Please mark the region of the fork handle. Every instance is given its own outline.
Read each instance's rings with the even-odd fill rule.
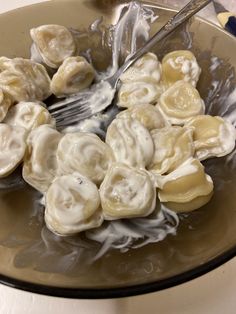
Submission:
[[[129,67],[138,59],[146,53],[150,51],[153,46],[172,32],[179,26],[190,18],[204,7],[212,1],[210,0],[192,0],[184,7],[165,24],[154,36],[149,39],[143,47],[139,49],[127,59],[127,60],[114,75],[114,79],[117,80],[122,73]]]

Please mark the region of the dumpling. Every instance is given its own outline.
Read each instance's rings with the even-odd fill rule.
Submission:
[[[194,131],[193,134],[194,143],[196,152],[195,152],[197,159],[203,160],[212,157],[221,157],[226,155],[230,153],[235,147],[236,133],[235,127],[229,122],[218,116],[203,115],[199,115],[189,120],[186,124],[187,127],[192,127]]]
[[[211,198],[213,194],[213,183],[211,177],[204,172],[204,168],[200,161],[196,159],[190,158],[183,163],[175,170],[169,174],[165,176],[160,177],[158,184],[160,188],[158,195],[161,202],[164,202],[166,207],[171,209],[177,212],[186,212],[194,210],[199,208],[205,205]]]
[[[178,50],[169,53],[165,55],[162,61],[162,65],[163,81],[167,84],[172,84],[179,80],[183,80],[191,84],[195,87],[198,81],[201,71],[196,59],[192,52],[187,50]]]
[[[150,130],[162,128],[168,125],[169,125],[168,121],[166,120],[160,111],[157,106],[155,106],[148,104],[144,104],[137,106],[133,106],[128,109],[123,111],[119,113],[116,117],[121,118],[130,118],[136,119],[150,131]]]
[[[98,190],[95,184],[93,183],[87,178],[78,173],[74,173],[73,175],[67,175],[56,177],[50,186],[46,194],[45,201],[46,201],[45,220],[47,227],[53,232],[59,235],[64,235],[62,236],[71,235],[92,228],[99,227],[103,221],[100,205],[100,199]]]
[[[15,102],[26,101],[39,101],[43,100],[47,98],[51,95],[50,86],[50,79],[44,66],[27,59],[19,58],[9,59],[5,57],[0,57],[0,87],[3,91],[8,93],[12,97]]]
[[[40,103],[34,102],[20,102],[12,107],[9,111],[3,123],[7,123],[9,125],[24,127],[28,132],[34,129],[43,124],[50,124],[54,126],[55,125],[55,121],[51,116],[47,109],[42,105]]]
[[[150,164],[152,160],[154,151],[154,146],[152,138],[149,132],[138,120],[130,118],[115,118],[109,126],[107,130],[106,139],[106,143],[112,148],[116,161],[126,164],[133,167],[137,167],[144,168]]]
[[[113,160],[113,154],[111,148],[105,143],[95,134],[91,133],[79,132],[81,133],[67,133],[60,141],[58,147],[57,154],[58,166],[58,170],[60,174],[70,174],[77,171],[89,178],[92,181],[97,184],[100,184],[104,177]]]
[[[198,92],[192,85],[188,83],[183,81],[179,81],[174,84],[165,91],[160,97],[158,107],[166,119],[172,124],[178,125],[182,125],[190,118],[197,115],[204,114],[205,109],[205,105]]]
[[[93,68],[87,61],[84,57],[76,56],[78,57],[70,57],[64,60],[62,64],[54,75],[51,82],[51,87],[52,93],[58,96],[62,96],[74,94],[90,86],[95,76],[95,72]]]
[[[139,82],[137,81],[152,83],[156,84],[160,81],[161,77],[161,65],[156,55],[152,53],[149,52],[139,59],[129,68],[123,73],[120,77],[121,82],[124,83]]]
[[[0,89],[0,122],[2,122],[6,116],[8,111],[12,104],[13,103],[11,98],[8,94],[4,92]]]
[[[56,175],[57,170],[57,166],[56,153],[57,147],[62,135],[51,126],[49,125],[42,125],[32,131],[27,139],[27,148],[23,166],[23,177],[26,182],[42,193],[46,192],[51,183]]]
[[[101,201],[104,217],[107,220],[111,220],[124,218],[143,217],[149,215],[155,209],[156,201],[156,189],[147,171],[130,167],[123,164],[115,163],[108,171],[103,182],[101,183],[100,192]]]
[[[133,83],[128,83],[122,84],[119,90],[118,95],[118,102],[117,104],[119,107],[128,108],[132,106],[137,106],[143,104],[154,104],[160,95],[162,91],[160,87],[156,84],[151,83],[147,82],[131,82]]]
[[[14,171],[18,165],[22,162],[25,153],[26,147],[26,132],[24,128],[11,126],[0,122],[0,178],[5,177]]]
[[[52,68],[58,68],[65,59],[74,55],[76,50],[76,45],[73,37],[70,31],[65,27],[61,25],[55,25],[42,25],[36,28],[30,29],[30,34],[35,46],[42,58],[45,64]]]
[[[171,126],[151,131],[151,135],[154,143],[154,155],[151,163],[148,169],[153,172],[158,174],[162,174],[169,173],[177,168],[181,164],[189,158],[194,155],[193,132],[192,128],[185,128],[178,126]]]

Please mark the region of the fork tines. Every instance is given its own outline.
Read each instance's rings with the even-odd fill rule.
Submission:
[[[90,117],[92,114],[91,110],[87,105],[86,93],[81,94],[83,95],[78,95],[71,97],[69,97],[64,100],[58,102],[47,107],[50,113],[56,120],[56,124],[58,128],[62,128],[72,124],[83,119]]]

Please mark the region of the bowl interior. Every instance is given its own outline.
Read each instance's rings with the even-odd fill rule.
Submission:
[[[40,195],[19,179],[20,169],[9,178],[0,180],[0,272],[2,282],[12,284],[12,278],[34,284],[53,286],[50,294],[57,294],[56,288],[77,288],[89,294],[88,289],[107,290],[156,283],[155,289],[161,288],[161,282],[168,280],[170,285],[177,282],[170,278],[200,267],[236,247],[236,206],[234,196],[236,192],[236,164],[235,151],[230,156],[211,159],[204,163],[207,172],[214,179],[215,193],[209,204],[199,210],[180,217],[180,224],[175,236],[170,235],[161,242],[123,253],[111,251],[94,263],[89,263],[91,251],[79,237],[60,239],[51,234],[45,227],[43,221],[43,208],[35,201]],[[233,121],[233,114],[236,103],[233,93],[236,81],[235,75],[236,61],[236,40],[219,28],[196,17],[191,23],[181,28],[154,49],[160,59],[167,52],[177,49],[192,49],[201,67],[202,72],[198,88],[202,97],[205,101],[208,114],[227,117]],[[115,21],[121,1],[81,1],[63,0],[61,1],[51,1],[19,9],[0,16],[0,54],[9,57],[29,57],[31,40],[29,34],[30,28],[43,24],[60,24],[77,29],[86,29],[97,17],[104,16],[104,25]],[[174,14],[171,10],[155,7],[154,1],[147,2],[160,17],[151,25],[152,34]],[[109,52],[98,50],[94,54],[97,66],[103,68],[108,64]],[[96,46],[96,38],[92,38],[88,43]],[[37,292],[37,286],[32,285],[30,289]],[[19,282],[15,286],[28,288]],[[70,296],[70,291],[64,295]]]

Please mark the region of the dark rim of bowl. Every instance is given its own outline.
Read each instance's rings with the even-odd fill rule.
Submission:
[[[95,289],[83,288],[64,288],[32,283],[16,279],[6,276],[0,274],[0,283],[4,284],[10,287],[43,295],[75,299],[101,299],[120,298],[139,295],[158,291],[179,285],[196,278],[209,272],[220,266],[236,256],[236,245],[234,247],[204,264],[196,267],[193,269],[171,277],[159,281],[117,288],[99,288]]]
[[[12,277],[0,274],[0,283],[13,288],[43,295],[55,297],[59,297],[75,299],[99,299],[120,298],[132,296],[137,296],[143,294],[155,292],[176,286],[194,279],[203,275],[211,271],[225,263],[236,256],[236,245],[230,249],[216,257],[205,263],[187,271],[171,277],[157,281],[142,284],[113,288],[100,288],[95,289],[85,288],[67,288],[38,284],[12,278]],[[205,19],[204,18],[196,17],[197,19],[213,26],[221,32],[235,40],[235,37],[220,27]],[[154,6],[171,11],[176,12],[175,9],[169,7],[158,5]]]

